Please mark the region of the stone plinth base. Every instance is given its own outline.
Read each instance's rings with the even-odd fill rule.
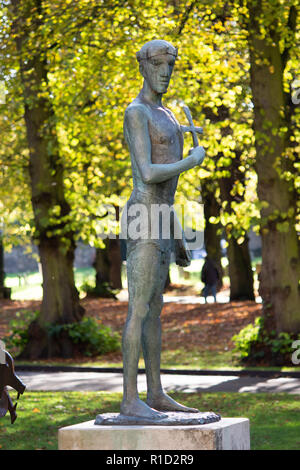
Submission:
[[[58,446],[60,450],[181,450],[250,450],[250,439],[249,420],[245,418],[222,418],[219,422],[201,425],[169,426],[133,425],[107,426],[95,425],[93,420],[70,426],[59,429],[58,436]]]

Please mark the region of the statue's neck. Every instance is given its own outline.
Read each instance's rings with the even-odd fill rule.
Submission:
[[[146,80],[144,80],[144,82],[143,87],[138,96],[143,100],[147,102],[152,105],[158,106],[162,106],[162,93],[158,93],[156,92],[151,88]]]

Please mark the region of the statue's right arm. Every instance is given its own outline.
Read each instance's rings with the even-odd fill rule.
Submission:
[[[126,110],[124,124],[125,131],[131,155],[135,160],[137,164],[144,183],[150,184],[163,182],[181,173],[194,167],[200,163],[199,158],[196,154],[192,154],[184,159],[174,163],[164,164],[153,164],[151,160],[151,142],[148,127],[148,120],[147,111],[143,104],[131,104]]]

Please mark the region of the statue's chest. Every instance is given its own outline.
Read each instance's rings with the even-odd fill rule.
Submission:
[[[157,110],[152,110],[151,117],[149,121],[149,133],[151,141],[151,147],[152,163],[170,163],[178,161],[182,158],[182,154],[183,140],[180,126],[174,117],[170,115],[167,111],[161,109]]]

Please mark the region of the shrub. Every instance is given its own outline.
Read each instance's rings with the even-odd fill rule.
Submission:
[[[107,326],[99,324],[94,318],[86,317],[80,322],[62,325],[49,325],[47,329],[50,336],[59,336],[64,330],[68,335],[71,338],[72,342],[78,345],[78,351],[84,355],[89,356],[95,356],[115,351],[120,349],[120,338],[118,333],[114,332]]]
[[[253,344],[262,340],[262,336],[263,318],[261,317],[257,317],[254,322],[254,324],[250,324],[243,328],[237,335],[233,336],[232,340],[235,346],[233,352],[239,354],[241,359],[246,359],[249,355],[251,351],[251,348]]]
[[[84,292],[85,292],[87,296],[92,297],[108,298],[112,298],[117,299],[116,295],[118,294],[119,290],[115,289],[112,289],[108,283],[97,284],[96,286],[92,285],[87,282],[86,282],[82,284],[80,289]]]
[[[300,339],[300,335],[283,332],[277,334],[276,330],[268,331],[265,326],[265,319],[262,317],[257,317],[254,322],[254,324],[250,324],[243,328],[237,335],[233,336],[232,340],[235,346],[233,350],[234,356],[239,362],[256,365],[276,365],[280,366],[287,365],[292,366],[291,358],[293,353],[292,343],[296,340]]]
[[[40,311],[30,311],[24,310],[21,312],[17,312],[14,319],[11,320],[9,324],[9,332],[5,339],[6,349],[10,352],[15,356],[17,356],[22,352],[29,340],[28,329],[30,323],[37,319]]]
[[[62,334],[67,333],[73,344],[76,344],[76,352],[88,356],[95,356],[115,351],[120,349],[120,338],[118,333],[114,332],[107,326],[102,325],[94,319],[86,316],[81,322],[67,324],[45,325],[49,335],[58,337]],[[15,318],[10,323],[10,329],[9,334],[5,339],[6,348],[16,357],[20,355],[27,344],[29,339],[28,330],[31,323],[38,318],[39,312],[23,311],[21,315],[18,311]]]

